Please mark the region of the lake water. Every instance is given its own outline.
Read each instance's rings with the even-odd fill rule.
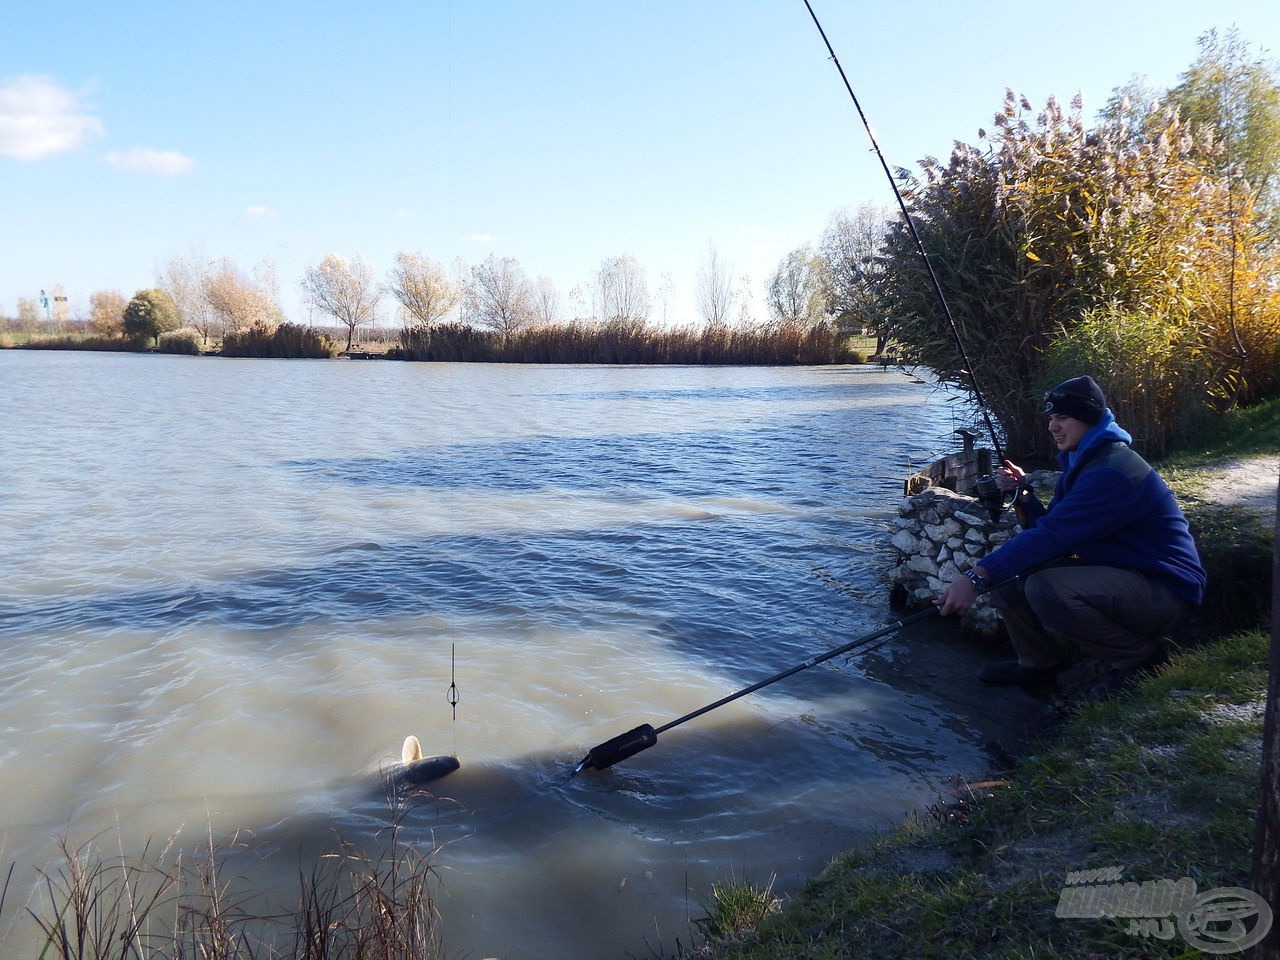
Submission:
[[[974,656],[945,629],[911,633],[871,655],[833,660],[662,734],[657,745],[608,771],[567,776],[588,748],[645,721],[658,725],[887,623],[886,546],[904,475],[951,448],[951,405],[943,394],[900,371],[872,367],[748,368],[521,366],[292,361],[0,351],[0,781],[4,861],[17,863],[6,926],[41,869],[57,869],[59,840],[133,848],[147,838],[252,836],[235,872],[293,902],[300,865],[344,841],[376,848],[390,819],[376,776],[412,732],[430,754],[457,753],[463,767],[434,788],[453,802],[420,805],[402,815],[401,838],[434,850],[445,951],[500,958],[624,957],[687,944],[713,880],[744,879],[792,890],[840,851],[934,799],[950,774],[982,773],[997,710],[953,696]]]

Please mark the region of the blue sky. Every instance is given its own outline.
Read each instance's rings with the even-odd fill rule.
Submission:
[[[74,304],[105,287],[131,293],[155,284],[160,267],[175,256],[229,257],[247,271],[266,257],[275,261],[283,304],[293,319],[308,319],[297,286],[303,271],[330,253],[362,257],[383,275],[399,249],[476,264],[491,254],[516,257],[529,277],[549,276],[571,315],[570,290],[585,284],[608,256],[632,255],[645,267],[658,315],[666,281],[668,320],[692,319],[697,270],[710,247],[757,291],[784,253],[819,238],[832,211],[865,203],[890,205],[893,195],[802,0],[659,0],[632,2],[280,2],[124,0],[118,4],[50,2],[6,5],[0,73],[0,313],[15,313],[17,300],[61,284]],[[1083,95],[1088,116],[1136,74],[1158,89],[1172,85],[1196,55],[1199,34],[1236,25],[1255,48],[1280,44],[1280,3],[1268,0],[1074,2],[1069,4],[812,1],[892,165],[910,166],[927,154],[946,156],[954,139],[975,141],[1011,86],[1040,106],[1047,95]]]

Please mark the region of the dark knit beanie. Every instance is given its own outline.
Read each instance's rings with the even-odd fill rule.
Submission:
[[[1044,414],[1058,414],[1072,417],[1093,426],[1099,423],[1106,408],[1105,396],[1097,383],[1089,375],[1068,379],[1046,394],[1043,410]]]

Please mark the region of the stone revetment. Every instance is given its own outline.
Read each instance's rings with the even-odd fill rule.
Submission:
[[[1010,509],[1005,509],[997,521],[991,521],[984,505],[975,498],[938,486],[932,486],[902,501],[891,542],[895,559],[891,575],[892,600],[912,608],[919,608],[933,602],[951,579],[971,567],[1020,529]],[[994,634],[1000,618],[985,596],[980,598],[962,617],[965,628],[977,633]]]
[[[894,560],[890,576],[892,604],[915,610],[934,602],[948,582],[970,568],[1021,529],[1011,508],[991,505],[978,498],[978,478],[991,469],[992,451],[974,449],[975,431],[957,430],[964,443],[963,451],[946,456],[905,481],[903,497],[891,542]],[[961,617],[964,630],[981,635],[994,635],[1001,619],[986,597],[982,597]],[[1035,490],[1052,489],[1056,472],[1029,474],[1027,479]]]

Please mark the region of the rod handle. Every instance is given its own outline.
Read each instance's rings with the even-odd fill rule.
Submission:
[[[653,726],[646,723],[593,747],[572,772],[576,774],[586,767],[603,770],[652,746],[657,742],[657,732]]]

